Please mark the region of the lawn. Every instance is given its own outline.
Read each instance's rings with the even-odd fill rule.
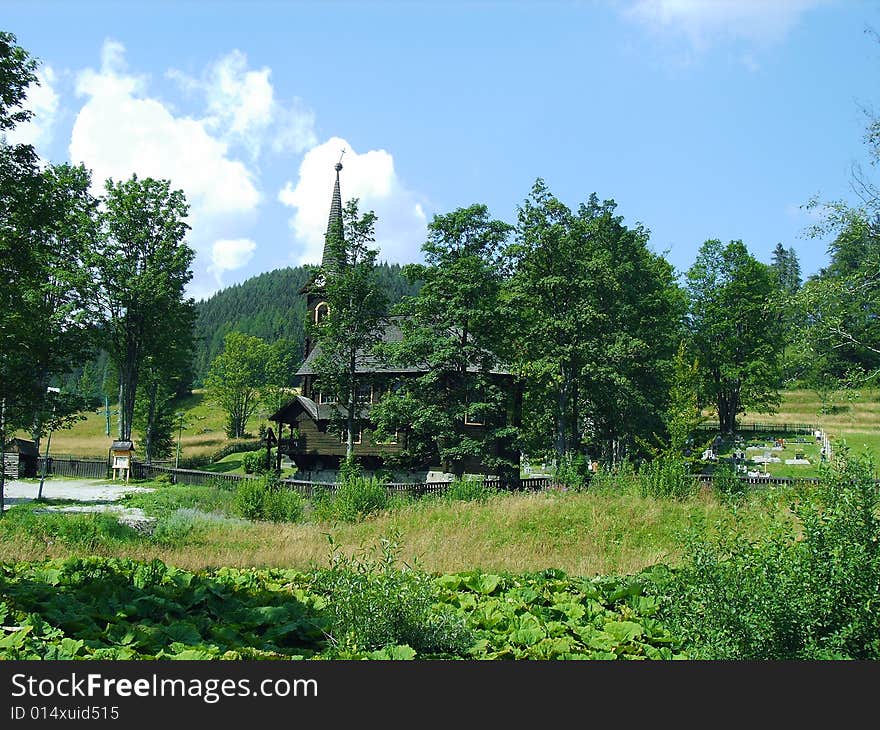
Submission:
[[[211,464],[200,467],[200,470],[216,473],[233,474],[243,474],[247,473],[244,467],[244,456],[255,453],[265,459],[265,450],[249,452],[239,452],[228,455]],[[282,466],[281,473],[281,478],[290,478],[294,476],[297,470],[295,466]],[[273,452],[273,461],[275,457]]]

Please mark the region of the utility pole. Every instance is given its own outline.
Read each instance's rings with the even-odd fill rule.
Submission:
[[[179,464],[181,447],[181,439],[182,431],[184,423],[184,412],[178,412],[177,414],[179,427],[178,434],[176,457],[175,465],[175,469],[179,468]]]
[[[46,474],[52,433],[57,403],[53,397],[53,402],[52,415],[49,424],[49,429],[47,439],[46,448],[38,491],[37,499],[40,500],[42,497],[43,486]],[[46,389],[48,394],[55,394],[60,393],[60,389],[51,386]]]

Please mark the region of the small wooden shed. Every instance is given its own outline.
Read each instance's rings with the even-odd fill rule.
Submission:
[[[115,440],[111,446],[111,466],[114,479],[119,478],[123,479],[127,482],[129,478],[133,457],[134,450],[132,441],[125,441]]]
[[[25,477],[36,477],[38,472],[38,451],[34,441],[20,438],[14,438],[5,444],[3,469],[7,478],[15,479]]]

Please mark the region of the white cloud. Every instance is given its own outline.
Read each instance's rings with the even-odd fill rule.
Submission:
[[[208,268],[214,275],[218,286],[222,286],[222,275],[224,271],[230,271],[242,268],[251,260],[257,247],[256,243],[252,240],[247,238],[221,239],[214,242],[211,251],[211,264]]]
[[[318,143],[314,131],[314,114],[296,97],[287,105],[277,100],[274,88],[270,80],[271,70],[267,67],[249,71],[246,54],[238,50],[233,50],[210,66],[201,79],[195,79],[173,69],[167,74],[189,92],[197,91],[203,93],[207,106],[207,115],[204,120],[208,128],[216,132],[229,143],[243,146],[253,158],[258,157],[265,143],[271,139],[272,148],[276,153],[288,151],[299,153]]]
[[[221,246],[219,268],[214,256],[213,242],[239,233],[236,229],[251,222],[261,201],[254,171],[231,154],[229,143],[203,120],[176,113],[170,106],[150,94],[150,78],[127,72],[124,56],[125,50],[120,43],[110,40],[103,44],[101,70],[87,69],[76,75],[76,93],[85,100],[74,121],[69,146],[70,159],[75,164],[81,162],[92,170],[94,188],[101,193],[105,179],[126,180],[133,175],[171,180],[172,189],[183,189],[190,207],[188,244],[196,251],[193,280],[188,289],[192,295],[202,297],[211,294],[223,271],[232,269],[231,258],[224,258]]]
[[[25,102],[22,107],[34,113],[29,121],[20,124],[5,133],[8,144],[31,144],[41,152],[51,141],[59,105],[59,96],[55,89],[56,77],[53,69],[49,66],[44,66],[35,73],[39,82],[30,84],[27,89]]]
[[[335,174],[334,166],[344,148],[343,169],[339,177],[343,203],[357,197],[361,214],[371,209],[377,214],[376,244],[380,250],[379,259],[404,263],[415,261],[421,257],[420,248],[426,237],[427,220],[419,197],[403,185],[396,174],[392,155],[385,150],[373,150],[360,154],[356,153],[344,138],[334,137],[306,152],[300,167],[296,185],[288,181],[277,197],[285,205],[295,209],[291,224],[298,253],[296,259],[299,264],[318,264],[321,260]]]
[[[148,79],[125,74],[122,45],[109,41],[104,44],[101,71],[86,70],[78,75],[77,94],[88,98],[74,121],[69,149],[70,157],[74,163],[82,162],[93,171],[94,181],[100,186],[105,178],[128,179],[132,174],[170,179],[172,187],[183,189],[192,207],[193,218],[208,215],[226,215],[253,212],[260,198],[251,173],[243,163],[230,157],[227,144],[210,134],[203,122],[184,116],[177,117],[160,100],[146,96]]]
[[[684,34],[697,49],[705,49],[714,40],[720,37],[743,39],[755,42],[770,42],[782,38],[798,21],[803,14],[830,0],[635,0],[625,6],[623,13],[655,31],[671,31]]]

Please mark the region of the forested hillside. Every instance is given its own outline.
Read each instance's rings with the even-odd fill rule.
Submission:
[[[232,330],[256,336],[271,342],[281,338],[289,338],[302,345],[304,336],[305,297],[298,293],[309,277],[309,268],[301,266],[283,268],[264,273],[220,291],[196,305],[197,315],[195,330],[196,342],[193,361],[195,386],[202,385],[211,362],[222,349],[225,335]],[[402,275],[400,265],[383,263],[377,267],[379,277],[392,302],[399,300],[403,295],[415,293],[419,286],[409,284]]]

